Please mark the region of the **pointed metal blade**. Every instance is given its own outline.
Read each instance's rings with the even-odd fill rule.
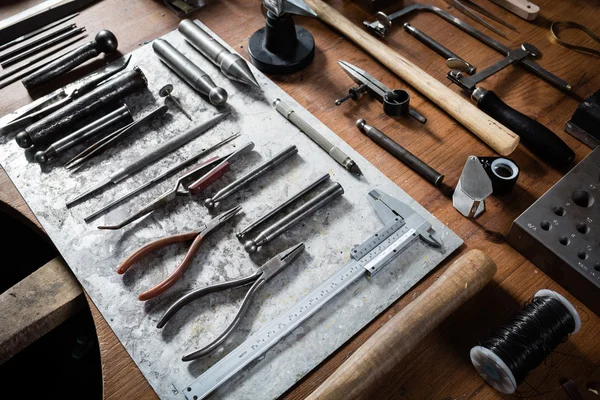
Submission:
[[[392,90],[376,79],[371,75],[365,71],[345,61],[339,60],[338,63],[351,79],[358,84],[366,84],[369,90],[371,90],[374,94],[382,99],[383,99],[384,94]]]

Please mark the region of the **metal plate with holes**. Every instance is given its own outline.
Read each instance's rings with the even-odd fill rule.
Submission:
[[[508,235],[507,240],[510,244],[600,316],[600,148],[597,148],[567,174],[520,216],[514,222]]]

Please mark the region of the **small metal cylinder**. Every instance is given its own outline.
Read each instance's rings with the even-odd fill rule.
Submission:
[[[156,39],[153,44],[153,49],[159,58],[182,79],[197,91],[207,96],[213,105],[223,105],[227,100],[227,93],[223,88],[217,87],[211,78],[207,74],[168,42],[162,39]]]
[[[44,151],[38,151],[33,158],[39,163],[46,163],[49,159],[60,156],[63,153],[90,138],[96,135],[103,130],[116,124],[124,122],[129,123],[134,122],[127,105],[123,105],[110,113],[98,119],[76,131],[53,143]]]
[[[427,164],[394,141],[382,132],[372,126],[368,125],[364,119],[359,119],[356,123],[357,127],[370,138],[396,158],[401,161],[433,185],[437,187],[442,183],[444,176],[436,171]]]
[[[89,42],[73,50],[54,62],[41,69],[22,80],[23,85],[29,90],[39,86],[67,72],[88,60],[92,59],[102,53],[110,53],[115,51],[118,47],[118,43],[117,39],[113,33],[107,30],[103,30],[96,35],[95,40]]]
[[[40,145],[48,143],[58,135],[71,128],[74,124],[116,102],[130,94],[147,86],[147,81],[142,71],[137,67],[132,70],[119,74],[90,92],[29,126],[15,136],[19,147],[27,148],[33,145]]]
[[[267,161],[247,173],[238,179],[219,191],[211,198],[205,199],[205,205],[209,208],[215,207],[219,201],[223,200],[231,195],[250,182],[259,177],[279,164],[298,152],[296,145],[291,145]]]
[[[327,204],[337,197],[344,193],[344,189],[337,181],[336,183],[317,195],[315,197],[264,230],[252,240],[247,241],[244,246],[246,251],[250,253],[256,252],[257,248],[268,243],[277,237]]]

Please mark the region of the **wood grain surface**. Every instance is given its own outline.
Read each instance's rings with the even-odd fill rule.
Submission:
[[[438,191],[359,132],[354,125],[355,119],[362,118],[384,132],[446,176],[445,181],[449,187],[455,187],[468,155],[493,156],[493,151],[445,113],[340,34],[316,19],[299,17],[295,20],[314,35],[317,48],[314,64],[296,74],[271,77],[275,82],[437,217],[465,240],[466,246],[286,393],[285,398],[300,399],[311,393],[363,343],[391,318],[431,285],[455,258],[470,248],[482,249],[497,263],[498,271],[493,282],[434,330],[378,384],[373,399],[489,399],[506,398],[487,386],[478,376],[469,361],[468,350],[510,319],[539,288],[550,288],[563,294],[579,308],[584,322],[581,331],[559,347],[546,363],[530,374],[518,395],[542,399],[568,399],[559,382],[563,379],[573,379],[588,399],[598,398],[584,389],[588,380],[600,380],[600,319],[504,242],[503,238],[514,219],[555,183],[567,170],[553,170],[520,146],[511,156],[522,170],[516,189],[509,196],[488,198],[486,212],[476,221],[465,220],[452,206],[449,190]],[[518,28],[518,33],[502,28],[510,40],[494,37],[511,48],[528,41],[540,49],[539,64],[575,86],[574,93],[566,95],[519,67],[509,67],[485,82],[486,88],[494,90],[506,103],[541,122],[559,135],[574,149],[579,161],[591,151],[564,132],[563,127],[581,100],[600,88],[600,58],[577,53],[553,43],[548,29],[552,21],[573,19],[600,34],[600,0],[537,0],[542,12],[531,24],[486,1],[477,0]],[[157,0],[103,0],[84,10],[77,21],[92,33],[104,28],[111,29],[119,39],[121,52],[127,53],[175,28],[179,21]],[[367,71],[389,87],[406,89],[412,94],[411,105],[429,119],[424,126],[407,118],[395,120],[384,114],[380,103],[367,97],[335,107],[334,101],[346,93],[352,83],[336,64],[340,58]],[[105,398],[152,398],[156,396],[99,314],[92,305],[102,352]],[[247,58],[246,44],[250,35],[265,24],[258,0],[208,0],[208,6],[193,14]],[[480,69],[500,59],[501,55],[431,14],[415,14],[407,20]],[[443,59],[397,26],[386,39],[386,43],[442,83],[466,98],[445,76],[447,72]],[[20,82],[0,91],[0,115],[12,111],[31,100]],[[329,4],[357,25],[370,16],[350,1],[331,0]],[[13,2],[0,7],[0,19],[37,1]],[[440,0],[430,0],[433,4],[476,26],[490,36],[494,34],[475,24]],[[564,31],[565,38],[598,47],[584,36],[572,31]],[[68,79],[88,72],[102,63],[95,61],[70,74]],[[20,212],[33,217],[21,199],[10,198]],[[0,176],[1,192],[14,189]]]

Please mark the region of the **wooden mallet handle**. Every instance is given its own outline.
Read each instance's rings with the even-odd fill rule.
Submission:
[[[519,142],[519,136],[487,115],[467,100],[428,74],[385,44],[354,24],[330,6],[320,0],[304,0],[323,22],[335,28],[405,81],[459,122],[499,154],[507,156],[515,150]]]
[[[382,327],[370,338],[338,369],[307,398],[310,399],[337,399],[344,400],[358,398],[379,382],[431,331],[460,306],[483,288],[492,278],[496,271],[496,264],[481,250],[471,250],[454,262],[429,288]]]

